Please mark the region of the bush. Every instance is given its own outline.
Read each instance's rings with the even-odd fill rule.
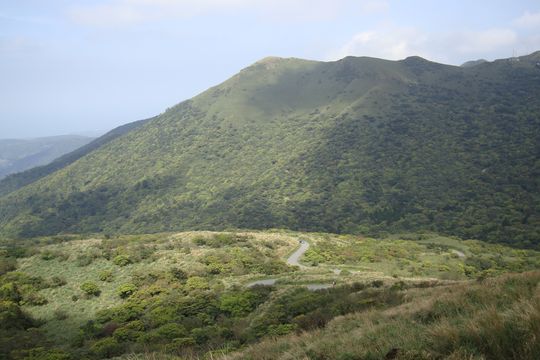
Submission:
[[[5,301],[11,301],[15,303],[19,303],[20,302],[22,298],[18,288],[16,284],[11,282],[0,286],[0,300]]]
[[[103,270],[105,271],[101,271],[98,276],[100,281],[108,282],[112,282],[113,280],[113,275],[112,271],[108,270]]]
[[[189,290],[194,290],[199,289],[197,290],[209,289],[209,285],[207,279],[198,276],[195,276],[191,277],[187,280],[186,285]]]
[[[139,320],[135,320],[130,322],[123,326],[115,330],[113,334],[114,338],[120,341],[135,341],[139,338],[144,335],[145,326],[143,322]]]
[[[90,296],[99,296],[101,292],[101,291],[97,285],[95,283],[91,282],[86,282],[82,284],[80,288],[84,293]]]
[[[98,341],[94,343],[91,347],[91,351],[100,358],[108,358],[122,354],[122,348],[120,344],[118,344],[117,340],[113,338],[109,337]]]
[[[120,286],[117,290],[117,294],[123,299],[130,297],[137,289],[137,288],[134,284],[130,283],[128,283]]]
[[[126,266],[132,263],[132,262],[129,256],[125,255],[118,255],[113,259],[113,263],[116,265],[121,266],[121,267]]]
[[[67,353],[62,350],[56,349],[47,349],[43,347],[40,347],[29,350],[24,360],[70,360],[71,356]]]

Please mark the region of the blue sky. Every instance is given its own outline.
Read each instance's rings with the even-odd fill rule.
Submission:
[[[471,59],[485,58],[489,60],[540,51],[540,1],[509,1],[335,0],[50,0],[0,0],[0,138],[42,136],[110,129],[118,125],[159,114],[169,107],[223,81],[244,67],[266,56],[297,57],[328,61],[351,55],[400,59],[410,55],[419,55],[435,61],[456,65]]]

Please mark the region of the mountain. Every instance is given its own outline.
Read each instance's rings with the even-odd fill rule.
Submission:
[[[96,139],[77,149],[64,155],[45,165],[32,168],[28,170],[10,175],[0,181],[0,196],[3,196],[44,177],[69,165],[84,156],[113,140],[142,125],[150,119],[146,119],[120,126],[110,131]]]
[[[364,57],[348,57],[331,63],[296,59],[266,58],[245,69],[227,81],[171,109],[53,173],[0,198],[0,233],[12,237],[25,237],[68,232],[154,232],[170,230],[279,227],[303,230],[373,234],[407,230],[425,230],[522,246],[538,246],[540,237],[539,191],[540,167],[540,70],[534,65],[540,58],[539,52],[518,59],[504,59],[471,67],[446,66],[413,56],[397,62]]]
[[[89,137],[74,135],[66,135],[62,136],[58,136],[28,139],[0,139],[0,179],[10,174],[26,170],[33,167],[47,164],[56,158],[86,144],[93,139]]]

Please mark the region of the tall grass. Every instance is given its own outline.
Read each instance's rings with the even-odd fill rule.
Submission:
[[[339,359],[343,360],[360,359],[453,359],[536,360],[540,351],[540,271],[515,275],[507,275],[481,282],[472,282],[422,290],[412,289],[403,291],[408,303],[381,310],[372,310],[334,319],[325,329],[277,338],[269,338],[240,352],[224,356],[224,359],[250,359],[255,360],[278,359]]]

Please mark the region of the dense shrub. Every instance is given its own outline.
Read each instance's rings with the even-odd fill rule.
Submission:
[[[124,299],[129,297],[137,290],[137,286],[131,283],[121,285],[117,290],[117,293],[120,298]]]
[[[95,283],[91,282],[84,282],[80,287],[80,288],[86,295],[91,296],[98,296],[100,295],[101,291],[99,288]]]
[[[117,255],[113,260],[113,262],[115,265],[122,266],[122,267],[128,265],[132,263],[132,261],[130,257],[126,255]]]
[[[111,337],[108,337],[97,341],[90,347],[91,351],[99,358],[108,358],[122,354],[122,347],[117,341],[117,340]]]

